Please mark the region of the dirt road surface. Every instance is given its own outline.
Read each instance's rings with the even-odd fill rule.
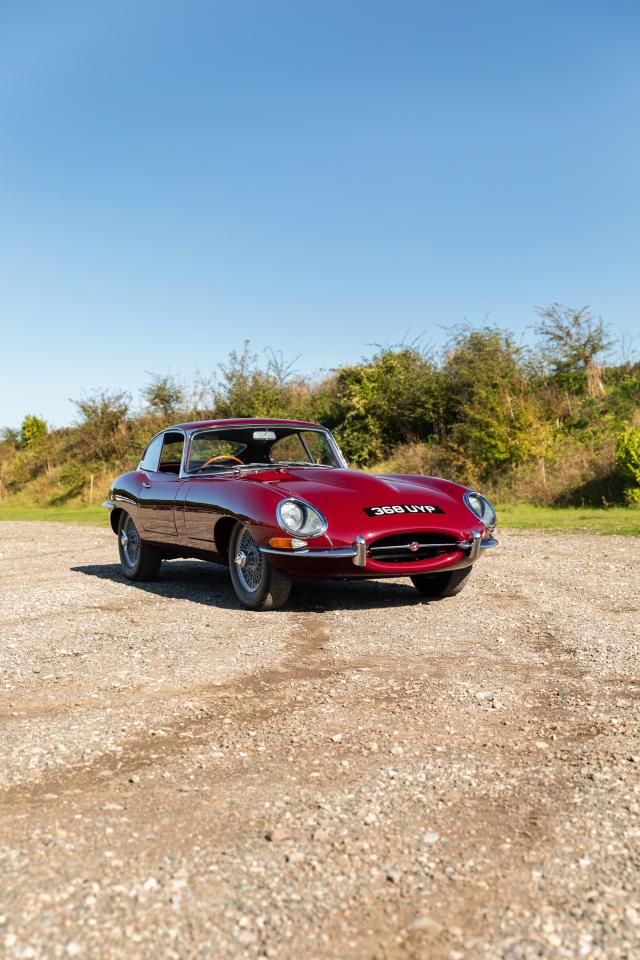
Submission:
[[[9,958],[422,958],[427,959],[640,958],[640,551],[637,539],[502,532],[500,549],[479,563],[461,596],[428,605],[406,581],[298,584],[288,610],[263,614],[238,610],[224,570],[200,562],[168,562],[156,584],[131,585],[119,573],[115,539],[110,531],[54,524],[0,523],[0,953]]]

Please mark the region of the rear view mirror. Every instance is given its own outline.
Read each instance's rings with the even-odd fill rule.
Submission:
[[[272,431],[268,430],[255,430],[252,435],[254,440],[276,440],[276,433]]]

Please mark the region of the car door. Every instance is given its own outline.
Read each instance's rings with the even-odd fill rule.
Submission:
[[[143,458],[140,469],[144,476],[139,497],[139,508],[142,527],[145,532],[177,538],[177,532],[174,507],[177,494],[181,487],[180,471],[185,438],[181,431],[166,431],[150,444]]]
[[[211,429],[199,431],[192,437],[189,455],[189,461],[185,463],[185,471],[190,475],[184,482],[180,495],[178,507],[183,509],[184,534],[190,540],[212,542],[215,524],[221,516],[229,513],[229,504],[230,488],[235,485],[236,479],[228,476],[202,475],[198,476],[197,471],[203,467],[208,461],[217,462],[229,468],[242,462],[246,445],[245,441],[237,437],[229,437],[225,431]]]

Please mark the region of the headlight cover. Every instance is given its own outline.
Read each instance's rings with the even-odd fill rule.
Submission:
[[[315,508],[304,501],[291,498],[280,500],[277,506],[276,513],[278,524],[288,534],[306,538],[319,536],[327,529],[328,523],[325,517]]]
[[[489,500],[485,497],[477,492],[472,491],[464,494],[464,500],[466,504],[471,511],[486,527],[493,528],[496,523],[496,512]]]

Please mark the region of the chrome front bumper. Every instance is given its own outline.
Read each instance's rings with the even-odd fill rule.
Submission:
[[[285,550],[269,547],[259,547],[260,551],[264,554],[276,555],[282,557],[302,557],[312,559],[339,559],[350,558],[356,567],[365,567],[369,554],[365,539],[359,535],[355,540],[352,546],[325,550],[311,550],[304,548],[293,550]],[[465,566],[473,563],[489,548],[497,545],[498,541],[493,537],[482,539],[480,531],[474,531],[473,539],[469,540],[458,541],[455,546],[467,554],[463,561],[457,561],[452,567]],[[430,544],[418,544],[417,550],[421,547],[452,547],[452,543]],[[381,547],[376,549],[381,552],[387,549],[397,551],[397,547]],[[384,558],[372,558],[380,562]]]

